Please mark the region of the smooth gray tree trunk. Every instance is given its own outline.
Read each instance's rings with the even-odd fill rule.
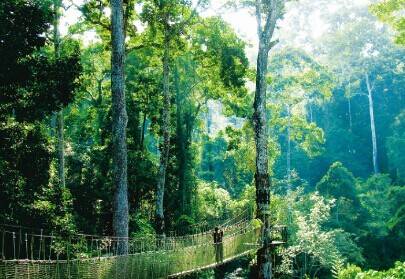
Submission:
[[[347,98],[348,102],[348,106],[349,122],[349,130],[351,133],[352,129],[352,114],[351,101],[351,97],[349,97]]]
[[[59,186],[64,189],[65,185],[65,165],[64,132],[64,128],[63,107],[55,114],[56,122],[57,147],[57,158],[58,163],[57,168],[58,172]],[[55,59],[60,59],[60,42],[61,40],[59,31],[60,13],[60,9],[62,4],[61,0],[54,0],[53,4],[54,11],[53,34],[54,51]]]
[[[165,188],[166,172],[168,161],[170,146],[170,109],[171,105],[170,98],[169,78],[170,70],[169,66],[170,56],[170,36],[168,26],[165,26],[164,37],[164,44],[163,67],[163,100],[162,123],[162,130],[163,142],[161,146],[160,162],[158,174],[158,178],[156,196],[156,215],[155,213],[156,230],[158,234],[163,236],[165,231],[164,214],[164,194]]]
[[[123,12],[123,4],[122,0],[111,0],[111,33],[112,45],[111,68],[112,111],[112,135],[113,157],[113,181],[115,189],[114,196],[114,202],[113,223],[114,235],[119,239],[117,247],[118,254],[128,254],[128,216],[129,212],[128,199],[127,164],[127,154],[126,131],[127,123],[128,119],[126,110],[125,89],[125,75],[124,71],[125,61],[125,42]]]
[[[347,97],[348,102],[348,106],[349,122],[349,129],[351,133],[352,130],[352,113],[351,98],[352,98],[351,93],[351,83],[349,80],[349,93]]]
[[[376,133],[375,121],[374,112],[373,98],[372,91],[373,89],[370,83],[370,82],[368,74],[365,75],[368,94],[367,93],[368,98],[369,110],[370,120],[371,134],[372,146],[373,150],[372,154],[373,160],[373,166],[374,172],[375,174],[379,173],[378,162],[377,138]]]

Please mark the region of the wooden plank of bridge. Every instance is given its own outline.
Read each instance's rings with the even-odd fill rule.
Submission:
[[[222,262],[210,264],[205,266],[200,267],[188,270],[173,274],[169,275],[168,278],[174,278],[183,276],[191,274],[197,272],[205,270],[210,269],[223,265],[236,259],[247,255],[252,252],[256,250],[257,249],[253,249],[249,250],[229,258],[223,260]]]

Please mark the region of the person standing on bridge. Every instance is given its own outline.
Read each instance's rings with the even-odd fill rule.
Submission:
[[[220,231],[218,227],[215,227],[213,235],[214,245],[215,249],[216,261],[218,263],[222,263],[223,261],[223,232],[221,229]]]

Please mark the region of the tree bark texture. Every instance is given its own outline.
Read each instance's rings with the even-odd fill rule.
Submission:
[[[270,180],[268,172],[268,136],[266,116],[266,79],[268,60],[268,53],[264,48],[260,47],[257,63],[256,92],[255,96],[253,121],[255,133],[256,155],[256,171],[255,176],[256,194],[257,216],[263,223],[263,246],[258,250],[257,254],[258,274],[259,278],[271,278],[271,254],[270,247],[268,244],[268,237],[270,233]]]
[[[56,120],[56,124],[57,146],[57,160],[58,164],[57,165],[59,185],[61,188],[65,188],[65,160],[64,137],[64,126],[63,111],[62,107],[56,114],[55,112]],[[60,41],[61,41],[60,37],[59,28],[60,16],[61,0],[54,0],[53,4],[54,14],[53,29],[53,33],[54,55],[57,61],[60,57]]]
[[[370,118],[371,135],[372,143],[372,149],[373,166],[374,172],[375,174],[379,173],[378,162],[377,138],[376,133],[374,110],[373,99],[372,90],[373,90],[371,85],[370,82],[368,74],[366,74],[366,82],[368,93],[369,112]]]
[[[257,218],[261,220],[263,224],[262,235],[262,246],[257,252],[257,258],[258,278],[263,279],[272,279],[271,239],[270,208],[270,180],[268,170],[268,133],[267,126],[266,103],[267,84],[266,77],[268,70],[268,58],[270,49],[276,44],[271,41],[275,29],[277,18],[277,0],[269,0],[267,5],[262,5],[262,1],[256,0],[256,16],[258,28],[259,46],[257,61],[256,88],[254,103],[253,123],[255,134],[256,158],[256,171],[255,176],[256,194]],[[265,15],[265,21],[263,22],[263,15]]]
[[[159,235],[164,235],[165,228],[164,217],[164,196],[165,188],[166,172],[168,161],[170,146],[170,109],[171,105],[170,98],[169,78],[170,70],[169,66],[170,56],[170,36],[168,26],[165,26],[164,37],[164,44],[163,67],[163,100],[162,123],[162,130],[163,142],[161,146],[160,163],[159,167],[158,176],[156,196],[156,221],[156,230]]]
[[[125,43],[123,13],[123,4],[122,0],[111,0],[111,36],[112,40],[111,75],[112,105],[112,134],[113,156],[113,181],[115,188],[114,199],[113,227],[115,236],[119,239],[117,247],[119,254],[128,254],[128,214],[129,209],[128,202],[127,167],[127,149],[126,136],[127,118],[125,94],[125,77],[124,73],[125,59]]]

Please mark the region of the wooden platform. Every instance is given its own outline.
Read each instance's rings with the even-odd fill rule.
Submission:
[[[225,259],[221,262],[216,263],[201,267],[190,270],[185,271],[170,275],[168,278],[176,278],[191,274],[197,272],[205,270],[210,269],[223,265],[236,259],[247,255],[252,252],[256,250],[257,249],[251,249],[253,250],[246,251],[242,253],[232,257]]]

